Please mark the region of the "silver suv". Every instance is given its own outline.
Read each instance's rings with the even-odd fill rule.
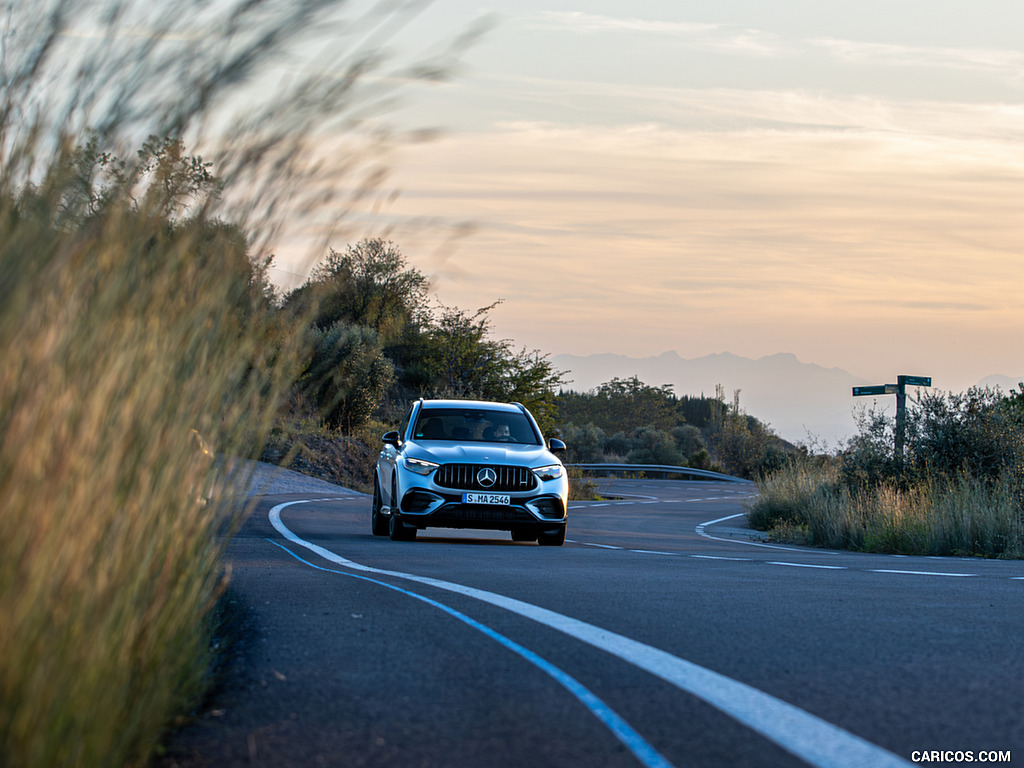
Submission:
[[[565,542],[568,481],[565,469],[554,453],[565,450],[565,444],[555,438],[546,443],[534,418],[522,404],[459,400],[419,400],[413,405],[398,430],[383,435],[384,446],[377,460],[371,515],[373,534],[397,540],[413,540],[420,529],[434,527],[508,530],[514,541],[537,541],[540,545],[559,546]]]

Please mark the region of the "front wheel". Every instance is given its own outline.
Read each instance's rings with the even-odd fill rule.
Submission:
[[[399,505],[396,480],[392,476],[391,495],[391,512],[388,523],[389,529],[389,536],[392,541],[411,541],[415,540],[418,530],[414,527],[407,526],[401,521],[398,509]]]
[[[371,529],[374,536],[384,536],[389,534],[389,524],[388,520],[381,512],[382,506],[382,502],[379,484],[379,480],[375,472],[373,495],[371,507]]]
[[[414,541],[417,534],[417,528],[407,526],[400,520],[400,516],[393,511],[389,520],[389,536],[392,541]]]

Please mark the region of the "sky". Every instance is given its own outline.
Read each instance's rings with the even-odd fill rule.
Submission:
[[[1014,0],[859,0],[740,0],[526,1],[508,4],[436,0],[391,42],[398,50],[428,53],[483,18],[491,24],[447,82],[413,89],[389,119],[405,128],[441,128],[436,140],[401,148],[392,158],[390,183],[400,192],[365,233],[389,232],[411,264],[430,276],[440,302],[470,310],[503,300],[491,313],[493,335],[544,353],[654,355],[671,350],[688,359],[723,351],[754,358],[780,353],[886,384],[900,374],[932,376],[936,388],[960,391],[993,374],[1024,378],[1020,336],[1024,323],[1024,43],[1024,5]],[[279,280],[302,268],[278,256]]]

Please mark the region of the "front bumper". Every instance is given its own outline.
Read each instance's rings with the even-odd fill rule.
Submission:
[[[556,528],[566,524],[566,507],[562,496],[554,493],[539,493],[528,495],[511,495],[510,505],[463,504],[463,494],[455,491],[418,487],[410,489],[402,496],[400,507],[403,522],[420,528],[433,527],[509,530],[525,527],[536,527],[544,529]]]

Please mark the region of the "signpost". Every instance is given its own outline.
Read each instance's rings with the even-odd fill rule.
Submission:
[[[904,449],[906,422],[906,386],[917,386],[932,387],[932,377],[900,375],[897,378],[897,384],[891,384],[853,387],[853,396],[873,396],[889,394],[897,395],[896,408],[895,457],[898,464],[902,464]]]
[[[897,393],[897,385],[876,385],[874,386],[869,386],[853,387],[853,396],[872,396]]]

